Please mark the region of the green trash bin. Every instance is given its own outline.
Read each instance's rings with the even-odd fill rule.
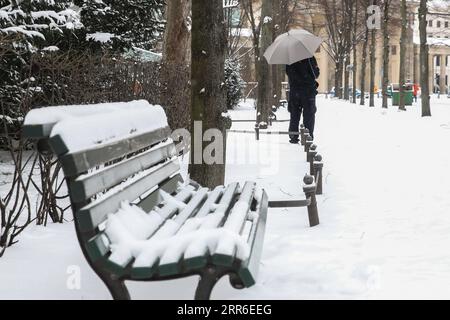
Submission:
[[[412,86],[410,85],[406,85],[405,88],[404,92],[405,106],[412,106],[413,104],[413,99],[414,101]],[[400,97],[400,93],[398,84],[396,85],[392,85],[392,105],[395,106],[399,106]]]

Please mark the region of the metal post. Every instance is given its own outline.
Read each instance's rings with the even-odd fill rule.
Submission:
[[[257,141],[261,140],[260,139],[260,130],[258,122],[256,125],[255,123],[255,136]]]
[[[305,128],[303,124],[301,124],[300,127],[300,138],[301,144],[303,147],[304,143],[304,140]]]
[[[303,150],[307,153],[309,150],[309,149],[313,143],[313,138],[308,134],[306,138],[305,146],[305,150]]]
[[[304,146],[306,142],[306,138],[309,134],[309,129],[303,127],[303,135],[301,137],[301,145]],[[300,130],[302,130],[301,128]]]
[[[314,177],[309,175],[306,175],[304,179],[304,184],[303,188],[305,195],[307,199],[310,199],[310,204],[308,207],[308,212],[310,227],[318,226],[320,222],[318,213],[316,195],[316,185],[314,181]]]
[[[323,168],[324,164],[323,163],[323,159],[321,155],[317,154],[314,158],[314,162],[313,166],[314,170],[314,174],[316,181],[317,186],[316,190],[316,194],[318,195],[322,195],[323,193]]]
[[[314,162],[314,158],[317,154],[317,145],[313,144],[309,149],[308,153],[307,154],[307,162],[309,162],[310,166],[310,173],[313,177],[314,175],[314,168],[313,166]]]

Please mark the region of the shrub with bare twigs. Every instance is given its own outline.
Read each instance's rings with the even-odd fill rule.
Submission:
[[[15,119],[5,116],[1,117],[0,148],[10,161],[12,180],[8,182],[6,194],[0,196],[1,229],[0,238],[0,257],[8,247],[17,242],[18,235],[30,224],[46,225],[48,221],[55,222],[63,222],[69,203],[64,181],[60,167],[52,156],[39,154],[32,149],[32,145],[22,137],[21,132],[24,117],[28,111],[36,107],[87,104],[126,101],[145,99],[151,103],[166,106],[181,106],[188,111],[190,101],[180,101],[180,95],[173,92],[189,92],[189,68],[185,66],[174,66],[163,68],[159,62],[139,62],[112,55],[91,55],[74,51],[56,52],[37,52],[31,58],[26,77],[27,81],[22,96],[14,102],[10,101],[2,102],[0,111],[4,116],[13,102],[19,113]],[[189,123],[190,119],[180,117],[179,111],[174,113],[170,107],[166,109],[170,125],[174,128],[178,128],[179,123]],[[178,77],[169,77],[162,75],[162,69]],[[190,112],[185,112],[183,116],[188,117]]]

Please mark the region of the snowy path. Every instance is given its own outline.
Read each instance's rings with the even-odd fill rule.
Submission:
[[[450,101],[445,98],[446,105],[434,101],[434,117],[430,119],[420,119],[418,107],[413,107],[406,113],[397,112],[394,108],[385,113],[379,108],[370,109],[339,102],[321,99],[319,103],[319,109],[316,141],[325,160],[325,193],[319,200],[320,206],[321,226],[315,229],[308,229],[304,210],[284,212],[272,211],[269,218],[265,252],[260,285],[239,296],[253,298],[450,298],[450,171],[449,125],[450,117]],[[292,177],[299,165],[294,165],[291,160],[299,153],[291,146],[290,154],[280,150],[282,168],[278,177],[266,180],[278,179],[277,184],[269,189],[269,195],[277,194],[276,189],[287,184],[285,179],[300,181],[300,177]],[[230,169],[229,181],[245,173]]]
[[[379,107],[371,109],[320,98],[316,140],[325,162],[324,195],[318,198],[321,226],[312,229],[308,227],[306,209],[270,210],[269,215],[259,284],[249,290],[237,291],[229,286],[227,279],[221,280],[213,294],[214,299],[321,299],[341,298],[346,299],[385,298],[450,298],[450,147],[450,99],[433,100],[433,118],[421,120],[418,108],[413,106],[404,114],[392,108],[384,113]],[[17,298],[106,299],[110,296],[87,266],[77,245],[72,224],[52,226],[48,229],[35,228],[24,235],[21,242],[0,259],[0,299]],[[298,147],[288,144],[285,137],[264,136],[257,145],[252,135],[231,134],[229,138],[227,181],[255,180],[266,189],[272,199],[302,198],[301,181],[306,169],[304,154]],[[191,299],[195,288],[196,278],[156,283],[131,283],[132,297],[140,299]],[[68,266],[79,266],[81,273],[81,290],[67,289]],[[242,119],[254,116],[254,111],[243,108],[232,113],[233,117]],[[235,128],[251,128],[253,124],[238,123]],[[289,115],[281,110],[279,118],[285,119]],[[281,123],[274,128],[285,129],[286,123]]]

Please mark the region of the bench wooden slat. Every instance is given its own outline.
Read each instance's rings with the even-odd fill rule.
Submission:
[[[113,253],[105,263],[105,267],[115,274],[122,274],[129,264],[133,261],[133,257],[129,256],[125,258],[125,256],[120,256],[120,260],[112,261],[115,257]],[[181,202],[187,202],[191,198],[191,194],[195,189],[193,186],[189,185],[182,189],[178,189],[178,192],[174,195],[174,199]],[[159,216],[164,219],[169,219],[178,211],[177,207],[170,203],[165,203],[162,207],[158,212]],[[172,220],[165,220],[165,222],[156,228],[154,232],[149,236],[149,239],[152,239],[164,226],[167,221],[174,221]],[[158,259],[147,270],[147,272],[151,272],[152,274],[157,271],[158,265]],[[157,190],[158,193],[161,193],[161,189],[160,186]],[[162,201],[163,197],[160,197],[160,201]],[[177,231],[173,230],[174,234]]]
[[[126,186],[114,193],[90,204],[80,209],[80,211],[76,213],[79,226],[81,232],[87,232],[95,229],[99,224],[103,222],[108,214],[116,212],[123,201],[128,201],[132,202],[139,198],[145,190],[149,190],[158,185],[174,174],[179,171],[179,167],[178,160],[176,159],[166,163],[160,167],[158,169],[138,178]]]
[[[110,252],[110,246],[109,241],[104,233],[102,232],[97,235],[90,240],[87,241],[86,250],[88,254],[94,263],[103,258]]]
[[[239,183],[233,183],[228,185],[216,209],[205,221],[200,227],[200,229],[209,229],[218,227],[222,225],[224,221],[224,219],[228,214],[231,208],[235,201],[233,201],[238,193],[239,189]]]
[[[27,125],[26,124],[23,128],[23,135],[28,138],[37,139],[43,139],[47,138],[50,134],[52,129],[55,124],[56,123],[49,123],[45,124]]]
[[[170,237],[176,234],[188,218],[192,216],[205,200],[207,196],[208,188],[200,188],[196,193],[193,198],[189,201],[186,207],[174,218],[170,220],[167,220],[160,230],[151,237],[156,240]]]
[[[148,278],[157,273],[162,276],[170,276],[182,272],[189,272],[194,269],[203,267],[206,263],[206,258],[205,256],[206,252],[202,252],[199,256],[188,260],[182,259],[176,262],[162,265],[155,264],[146,268],[138,267],[133,267],[131,273],[133,279],[143,279]],[[219,222],[212,224],[210,220],[208,225],[204,224],[198,228],[215,228],[221,225],[226,214],[232,205],[232,201],[237,192],[239,187],[239,183],[232,183],[224,191],[216,210],[217,214],[221,215],[222,219],[213,219]],[[206,205],[208,200],[217,197],[213,190],[210,195],[209,199],[203,204]],[[216,187],[217,192],[223,190],[223,187]],[[195,217],[198,217],[198,215],[202,210],[201,208]]]
[[[164,198],[160,196],[161,190],[170,194],[176,193],[174,197],[177,201],[186,202],[191,198],[191,194],[195,189],[195,187],[191,185],[187,185],[181,189],[178,187],[178,183],[182,178],[178,175],[177,175],[161,185],[148,197],[154,198],[150,206],[149,202],[148,210],[144,210],[149,212],[155,208]],[[130,277],[138,280],[150,277],[157,272],[158,266],[158,261],[155,261],[152,265],[142,268],[135,268],[131,270]],[[158,210],[158,214],[164,219],[168,219],[177,212],[177,208],[169,204],[164,204],[160,210]],[[133,260],[131,258],[120,264],[115,263],[109,260],[106,267],[111,268],[115,273],[119,272],[128,266],[128,264]],[[161,224],[149,238],[149,239],[162,228]],[[143,201],[149,201],[148,198]]]
[[[205,216],[209,214],[212,210],[212,206],[217,203],[217,201],[222,194],[223,194],[224,188],[223,186],[217,186],[211,193],[208,198],[208,199],[196,215],[196,217],[200,218]]]
[[[210,193],[208,197],[201,207],[197,204],[193,204],[192,207],[200,208],[197,213],[189,207],[193,201],[188,204],[187,210],[183,210],[174,220],[178,223],[183,223],[182,225],[176,233],[178,235],[193,232],[199,228],[202,222],[201,218],[205,215],[210,212],[212,206],[217,200],[222,193],[223,187],[218,187]],[[176,274],[182,272],[183,256],[184,251],[179,248],[173,247],[162,255],[159,268],[159,274],[163,276],[167,276]],[[202,191],[206,193],[208,189],[203,188],[198,191],[197,194]],[[205,197],[204,197],[199,201],[203,201]],[[201,212],[201,216],[197,215]],[[207,208],[206,211],[202,209]],[[180,244],[182,247],[184,244]]]
[[[184,220],[179,219],[178,222],[169,218],[168,216],[164,216],[164,212],[159,211],[159,213],[164,219],[168,219],[148,238],[158,240],[158,238],[164,239],[169,238],[175,235],[184,222]],[[198,207],[200,202],[204,199],[208,190],[207,188],[202,188],[189,202],[184,210],[179,214],[183,214],[185,219],[194,213]],[[107,266],[116,273],[120,273],[132,262],[133,258],[129,255],[127,258],[121,257],[119,261],[112,261],[114,253],[107,262]],[[191,186],[187,186],[177,194],[174,198],[179,201],[184,201],[188,199],[193,189]],[[153,273],[158,266],[158,259],[150,267]],[[163,210],[166,206],[169,210],[174,212],[173,208],[170,203],[164,206]]]
[[[195,216],[188,219],[183,225],[178,232],[178,234],[184,234],[195,231],[200,228],[204,221],[204,217],[211,212],[213,206],[216,205],[217,200],[219,199],[223,192],[224,188],[223,186],[219,186],[209,193],[207,200],[203,204],[200,209],[195,215]]]
[[[156,130],[118,141],[102,144],[87,150],[70,153],[61,136],[55,136],[50,139],[50,144],[54,152],[58,155],[66,177],[72,177],[86,172],[90,169],[100,165],[127,155],[158,143],[165,140],[169,137],[171,132],[169,127]]]
[[[178,211],[178,206],[172,203],[165,203],[162,208],[161,208],[157,210],[160,216],[164,219],[169,219],[179,212]],[[186,203],[190,200],[192,196],[192,192],[196,189],[195,188],[194,186],[189,185],[181,190],[175,195],[173,196],[174,200]]]
[[[200,188],[196,193],[192,200],[188,203],[187,207],[174,218],[174,221],[180,225],[181,226],[191,217],[195,215],[201,208],[208,196],[208,193],[209,189],[207,188]]]
[[[215,211],[209,215],[199,229],[209,229],[221,227],[232,206],[234,204],[233,201],[238,192],[239,187],[239,183],[233,183],[228,185]],[[207,263],[207,248],[204,246],[202,252],[198,250],[202,247],[195,244],[197,243],[193,243],[186,249],[183,263],[185,267],[190,270],[204,267]]]
[[[239,271],[239,276],[245,286],[249,287],[253,286],[256,282],[256,278],[258,274],[262,252],[265,232],[265,228],[267,220],[268,202],[268,198],[267,193],[263,190],[263,195],[261,200],[259,212],[258,213],[259,215],[257,223],[253,225],[252,230],[250,234],[248,243],[249,243],[251,250],[250,256],[248,260],[241,267]]]
[[[153,190],[152,192],[147,195],[143,196],[141,201],[137,205],[143,209],[144,211],[149,212],[162,201],[162,197],[160,195],[161,190],[165,192],[170,194],[174,193],[178,189],[179,185],[183,180],[180,174],[178,174],[159,185],[158,189]]]
[[[95,173],[81,176],[75,180],[71,180],[71,192],[72,200],[76,203],[83,202],[99,192],[106,190],[123,181],[132,175],[150,168],[150,167],[159,163],[162,161],[175,155],[175,147],[172,143],[154,147],[150,150],[131,158],[105,168]]]
[[[241,234],[248,216],[254,196],[256,185],[254,182],[246,182],[240,196],[239,200],[232,209],[224,225],[224,228],[236,234]],[[228,241],[225,239],[220,241],[213,255],[213,262],[218,265],[225,266],[230,266],[233,264],[236,248],[228,245]]]

